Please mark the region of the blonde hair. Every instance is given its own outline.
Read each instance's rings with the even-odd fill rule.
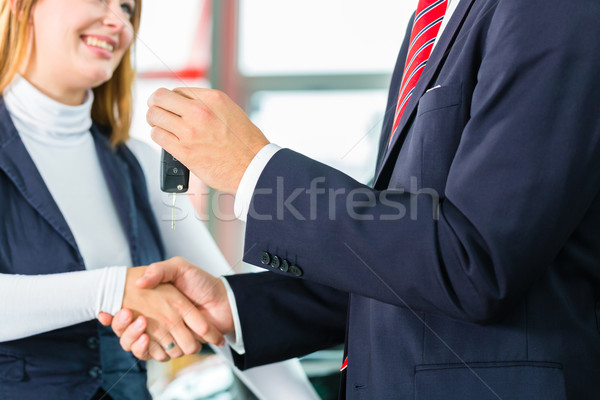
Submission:
[[[109,80],[93,90],[94,94],[94,101],[92,107],[92,119],[98,124],[109,130],[111,143],[115,146],[124,143],[129,137],[129,130],[131,125],[133,101],[132,96],[132,87],[135,76],[135,71],[132,62],[132,46],[125,53],[120,63]],[[22,65],[27,55],[31,31],[29,24],[33,8],[38,0],[16,0],[15,12],[11,8],[10,0],[0,0],[0,94],[8,86]],[[142,0],[136,0],[135,11],[131,18],[135,38],[139,29]]]

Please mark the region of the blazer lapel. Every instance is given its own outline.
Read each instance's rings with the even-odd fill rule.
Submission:
[[[36,166],[24,145],[11,119],[2,99],[0,97],[0,167],[12,181],[25,199],[49,224],[55,230],[76,250],[81,263],[83,264],[75,239],[65,219],[48,189]]]
[[[395,153],[394,148],[401,145],[405,136],[405,130],[409,128],[408,123],[416,109],[420,98],[430,86],[432,80],[441,66],[452,44],[455,40],[464,20],[472,6],[475,0],[460,0],[460,1],[450,20],[444,30],[421,75],[411,98],[407,104],[393,138],[379,165],[374,183],[377,184],[387,164],[391,159],[390,155]]]

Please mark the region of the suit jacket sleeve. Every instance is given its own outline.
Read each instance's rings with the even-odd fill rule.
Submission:
[[[438,199],[424,191],[380,191],[364,186],[340,172],[287,149],[278,152],[263,171],[255,191],[246,229],[246,261],[260,266],[260,256],[263,250],[282,257],[303,269],[303,279],[396,305],[481,323],[496,319],[505,313],[527,293],[529,287],[542,276],[598,196],[600,185],[600,42],[592,38],[599,37],[598,6],[594,12],[576,9],[591,2],[568,4],[569,15],[579,16],[576,23],[550,24],[536,2],[503,1],[498,4],[482,43],[475,88],[470,95],[470,118],[462,130],[461,138],[448,174],[444,191]],[[428,115],[417,115],[414,125]]]
[[[343,343],[345,334],[348,294],[325,286],[267,272],[225,276],[235,294],[246,353],[242,355],[232,352],[236,366],[241,369],[245,369],[304,355]]]

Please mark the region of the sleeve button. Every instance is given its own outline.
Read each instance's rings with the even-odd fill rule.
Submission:
[[[271,264],[271,254],[267,252],[261,252],[260,255],[260,260],[262,264],[267,265]]]
[[[288,272],[289,268],[289,262],[285,259],[281,261],[281,263],[280,268],[279,266],[280,271],[284,272]]]
[[[271,262],[271,266],[276,269],[281,267],[281,258],[277,256],[273,256]]]
[[[295,276],[297,277],[301,277],[303,274],[303,272],[301,268],[297,266],[293,265],[289,267],[289,272]]]

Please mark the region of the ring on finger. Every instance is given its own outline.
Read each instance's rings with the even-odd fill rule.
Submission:
[[[171,349],[175,348],[175,342],[172,342],[167,345],[162,348],[166,351],[173,350]]]

